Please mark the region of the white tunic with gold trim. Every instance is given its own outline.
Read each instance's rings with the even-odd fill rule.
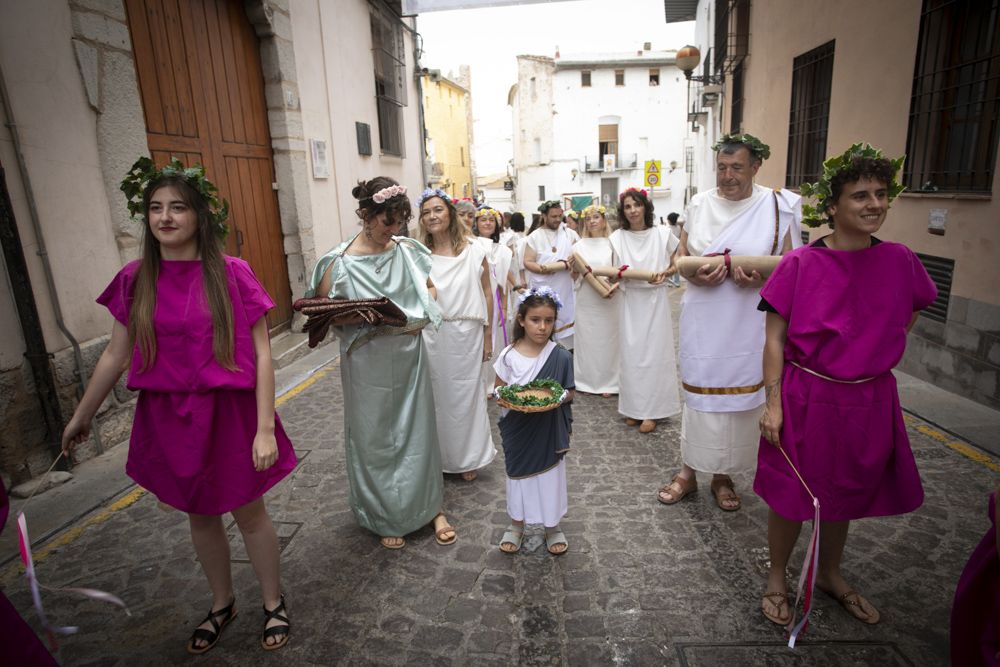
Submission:
[[[683,297],[680,321],[680,368],[685,400],[682,422],[681,446],[683,462],[696,470],[720,474],[747,470],[755,467],[759,437],[758,420],[765,400],[762,381],[762,359],[764,343],[764,313],[758,311],[759,289],[740,288],[730,277],[721,286],[701,287],[689,283]],[[786,190],[775,191],[755,184],[751,197],[737,201],[730,201],[718,195],[716,189],[696,195],[687,209],[685,228],[690,256],[703,256],[728,250],[734,255],[779,255],[784,237],[791,231],[793,245],[800,245],[801,197]]]

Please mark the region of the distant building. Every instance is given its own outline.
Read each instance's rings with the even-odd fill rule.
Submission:
[[[474,197],[474,184],[470,149],[472,141],[471,110],[471,96],[468,88],[444,76],[438,70],[431,70],[422,75],[424,112],[426,133],[427,177],[429,186],[443,189],[454,198]],[[468,67],[462,66],[462,78],[468,80]]]
[[[692,158],[692,189],[714,188],[714,159],[710,148],[720,134],[733,130],[749,131],[771,146],[771,156],[757,175],[760,184],[797,189],[801,183],[818,180],[824,159],[860,141],[870,142],[891,156],[908,155],[901,179],[907,189],[893,205],[879,238],[904,243],[917,252],[939,288],[939,299],[917,319],[900,369],[984,404],[1000,409],[1000,232],[1000,185],[996,165],[1000,131],[1000,94],[995,73],[1000,69],[1000,0],[973,0],[873,3],[862,0],[822,3],[779,0],[756,4],[746,0],[665,0],[667,20],[697,18],[696,43],[702,58],[689,87]],[[810,233],[814,239],[831,231],[825,226]]]
[[[510,181],[506,173],[498,173],[477,178],[477,192],[481,200],[487,205],[501,212],[505,212],[517,210],[512,204],[513,191],[505,188]]]
[[[684,76],[675,65],[675,51],[653,51],[648,44],[643,50],[626,53],[547,57],[530,55],[518,56],[518,80],[509,93],[508,100],[513,116],[515,208],[531,212],[543,200],[564,198],[567,204],[580,208],[592,199],[616,206],[618,193],[628,187],[643,187],[645,161],[659,160],[662,170],[652,194],[657,216],[665,218],[670,211],[682,209],[685,179],[683,174],[686,121]]]

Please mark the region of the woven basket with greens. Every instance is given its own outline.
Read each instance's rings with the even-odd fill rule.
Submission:
[[[564,388],[556,381],[548,379],[540,379],[521,385],[513,384],[500,387],[497,391],[498,398],[497,402],[501,407],[522,412],[542,412],[554,409],[560,405],[565,392]]]

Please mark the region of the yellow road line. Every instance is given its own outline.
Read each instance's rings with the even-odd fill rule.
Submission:
[[[329,367],[336,363],[339,358],[338,356],[331,364],[315,372],[308,378],[294,387],[284,394],[276,399],[274,407],[278,407],[287,401],[308,389],[333,370]]]
[[[1000,465],[991,457],[964,443],[956,441],[947,435],[923,423],[919,419],[904,413],[904,420],[914,427],[916,431],[941,443],[961,455],[995,472],[1000,472]]]
[[[115,513],[132,505],[148,493],[144,488],[137,487],[118,500],[55,537],[33,553],[33,559],[36,564],[42,561],[53,552],[72,543],[91,527],[104,522],[111,518]],[[315,372],[309,377],[276,399],[275,406],[279,406],[308,389],[332,371],[332,366],[339,360],[339,356],[333,362]],[[10,575],[12,570],[23,570],[22,564],[18,561],[0,576],[0,580],[6,580]]]

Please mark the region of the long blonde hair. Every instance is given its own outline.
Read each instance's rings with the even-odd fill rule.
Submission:
[[[196,213],[198,226],[196,235],[202,268],[203,284],[212,319],[213,339],[213,354],[219,365],[229,370],[239,370],[234,363],[234,318],[221,242],[217,236],[210,209],[205,199],[182,176],[165,176],[149,182],[143,197],[143,208],[145,212],[145,222],[143,234],[143,250],[135,283],[133,298],[128,320],[130,349],[138,342],[144,370],[152,366],[155,361],[157,347],[153,319],[156,303],[156,289],[161,262],[160,244],[150,230],[149,221],[150,201],[155,192],[164,187],[174,187],[185,203]]]
[[[449,215],[449,235],[453,251],[456,256],[460,254],[465,247],[469,234],[464,225],[460,223],[455,206],[450,199],[443,197],[436,196],[429,197],[421,203],[421,209],[424,204],[431,199],[437,198],[444,202],[447,208]],[[434,246],[433,238],[424,225],[422,209],[417,212],[420,235],[420,239],[424,245],[433,250]]]

